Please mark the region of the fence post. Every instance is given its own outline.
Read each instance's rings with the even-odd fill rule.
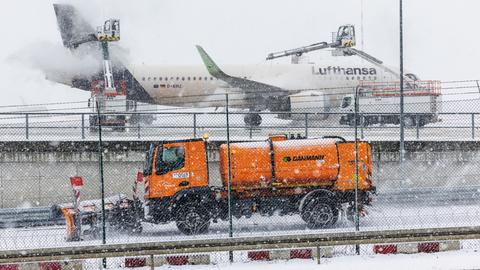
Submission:
[[[102,226],[102,244],[106,244],[106,224],[105,201],[105,189],[104,178],[103,157],[102,132],[101,115],[100,108],[97,100],[96,105],[98,121],[98,147],[99,169],[100,178],[101,200],[101,204]],[[107,268],[107,264],[106,257],[102,259],[102,265],[104,269]]]
[[[308,113],[305,113],[305,138],[308,138]]]
[[[27,112],[25,115],[25,126],[26,130],[25,131],[26,139],[29,139],[29,115]]]
[[[196,125],[197,119],[197,115],[195,112],[193,115],[193,137],[196,138],[197,138],[197,129]]]
[[[361,130],[360,138],[363,139],[364,139],[364,131],[365,119],[363,114],[360,114],[360,132]],[[355,139],[357,139],[356,137]]]
[[[475,115],[473,112],[471,115],[472,131],[472,139],[475,139]]]
[[[138,121],[137,126],[137,138],[140,139],[141,137],[141,125],[140,121]]]
[[[419,119],[420,119],[418,114],[414,117],[416,117],[416,123],[415,121],[416,125],[416,138],[418,141],[419,137],[419,128],[420,124],[419,123]]]
[[[355,231],[359,231],[359,220],[360,214],[359,216],[358,193],[358,180],[359,182],[358,175],[358,127],[357,118],[359,109],[358,98],[358,85],[355,89],[354,112],[355,125],[354,126],[354,158],[355,172],[354,170],[355,178],[355,195],[354,199],[355,199],[354,203],[355,211]],[[360,256],[360,248],[359,244],[355,245],[356,254]],[[361,129],[361,134],[363,140],[363,128]],[[360,122],[361,127],[363,126],[363,121]],[[363,114],[359,118],[363,120]]]
[[[82,113],[81,118],[81,126],[82,132],[81,130],[82,138],[83,139],[85,139],[85,115],[86,114]]]
[[[227,133],[226,131],[227,139],[227,163],[228,167],[227,172],[227,193],[228,207],[229,227],[229,238],[233,237],[233,230],[232,211],[231,206],[232,208],[231,189],[231,173],[230,146],[229,113],[229,98],[227,93],[225,97],[226,99],[226,123]],[[229,260],[232,264],[234,260],[233,256],[233,252],[231,249],[229,252]]]

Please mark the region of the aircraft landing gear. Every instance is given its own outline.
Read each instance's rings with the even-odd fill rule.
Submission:
[[[244,120],[245,124],[248,126],[256,127],[260,125],[262,121],[262,117],[257,113],[250,113],[245,115]]]

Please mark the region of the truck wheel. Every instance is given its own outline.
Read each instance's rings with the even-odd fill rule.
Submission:
[[[186,204],[186,205],[179,207],[176,220],[176,224],[179,231],[186,235],[192,235],[206,233],[208,230],[210,223],[210,219],[208,211],[205,207],[193,204]]]
[[[309,229],[330,228],[337,222],[339,212],[335,204],[332,200],[328,198],[316,197],[306,204],[302,211],[301,215],[302,219],[306,222]]]

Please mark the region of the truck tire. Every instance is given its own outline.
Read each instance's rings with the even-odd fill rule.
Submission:
[[[339,212],[334,201],[330,198],[324,197],[313,197],[310,201],[306,203],[302,210],[301,216],[303,220],[307,223],[307,227],[310,229],[331,228],[337,221]]]
[[[210,219],[209,212],[207,208],[197,204],[190,203],[181,206],[177,208],[176,223],[177,227],[179,231],[186,235],[191,235],[202,234],[207,232],[210,224]]]

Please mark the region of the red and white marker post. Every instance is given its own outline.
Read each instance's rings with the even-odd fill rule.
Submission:
[[[133,196],[134,200],[138,199],[138,184],[143,182],[143,174],[140,170],[139,172],[138,170],[136,180],[134,183],[133,188]]]
[[[81,239],[81,221],[80,200],[80,196],[81,190],[83,186],[83,178],[80,176],[74,176],[70,177],[70,182],[73,190],[74,198],[74,212],[75,210],[74,225],[73,232],[71,237],[71,241],[80,241]]]

